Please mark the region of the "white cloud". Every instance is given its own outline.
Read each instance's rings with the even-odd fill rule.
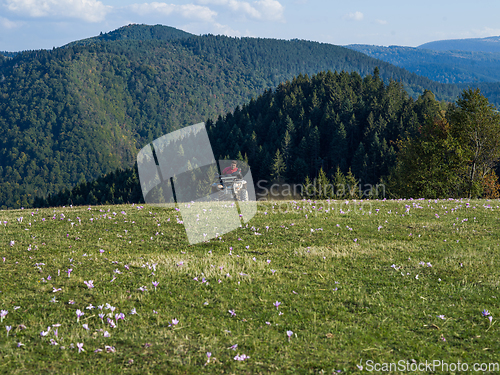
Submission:
[[[343,18],[345,19],[357,21],[361,21],[364,17],[363,13],[356,11],[357,12],[346,14]]]
[[[279,1],[273,0],[260,0],[255,2],[258,8],[260,8],[263,18],[270,20],[284,20],[283,15],[284,8]]]
[[[195,20],[190,22],[179,27],[180,29],[193,34],[198,35],[210,34],[219,35],[225,35],[235,37],[240,37],[242,36],[239,31],[232,28],[228,25],[223,24],[216,22],[210,22],[206,23]]]
[[[375,20],[375,22],[381,25],[386,25],[388,22],[386,20],[382,20],[379,19]]]
[[[101,1],[93,0],[4,0],[3,2],[6,8],[10,11],[19,14],[23,16],[27,15],[31,17],[68,17],[81,19],[88,22],[99,22],[104,20],[106,15],[112,8],[104,5]]]
[[[230,9],[231,11],[245,15],[258,20],[283,20],[283,13],[284,7],[276,0],[263,0],[253,1],[252,4],[246,1],[232,0],[198,0],[198,3],[208,5],[222,6]]]
[[[246,14],[254,18],[261,18],[260,12],[256,9],[249,3],[244,1],[230,0],[198,0],[198,3],[208,5],[225,6],[235,12],[241,12]]]
[[[230,27],[226,25],[218,24],[220,23],[215,23],[214,25],[216,32],[216,34],[220,34],[232,36],[241,36],[241,34],[239,31],[235,30]]]
[[[0,17],[0,26],[5,29],[13,29],[22,25],[22,22],[15,22],[3,17]]]
[[[187,19],[194,19],[209,22],[213,22],[218,13],[207,7],[193,4],[187,4],[181,5],[153,2],[151,3],[134,4],[128,7],[130,9],[134,12],[140,15],[156,14],[167,15],[175,14]]]
[[[247,14],[252,17],[256,18],[260,18],[261,17],[260,12],[247,2],[241,1],[229,0],[227,5],[231,8],[230,9],[236,12],[240,12],[241,11]]]

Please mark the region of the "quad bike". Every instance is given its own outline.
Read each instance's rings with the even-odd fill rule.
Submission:
[[[243,180],[240,168],[239,170],[231,174],[221,175],[217,175],[219,182],[212,184],[211,189],[212,194],[218,193],[218,200],[221,201],[228,200],[232,200],[235,198],[239,201],[248,201],[247,181]]]

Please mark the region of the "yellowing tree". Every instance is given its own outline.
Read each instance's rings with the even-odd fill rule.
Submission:
[[[485,97],[481,95],[479,89],[469,89],[463,91],[455,105],[451,106],[446,116],[450,122],[452,135],[459,140],[466,153],[468,160],[468,167],[467,172],[464,178],[467,190],[467,194],[469,198],[482,192],[485,179],[493,170],[500,158],[500,113],[488,101]]]

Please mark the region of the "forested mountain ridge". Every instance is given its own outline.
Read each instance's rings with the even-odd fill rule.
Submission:
[[[85,45],[108,41],[127,40],[140,40],[144,41],[149,40],[161,40],[166,41],[170,40],[183,39],[191,37],[195,37],[195,35],[172,27],[161,25],[147,25],[129,24],[131,25],[124,26],[107,33],[102,33],[98,36],[80,40],[68,44],[65,46]]]
[[[440,84],[354,51],[339,46],[298,40],[290,41],[254,38],[236,38],[209,35],[193,36],[160,26],[131,25],[96,38],[54,49],[22,52],[0,62],[0,208],[28,206],[36,196],[45,196],[85,180],[91,180],[117,169],[131,166],[139,149],[155,138],[178,128],[210,119],[234,110],[262,93],[299,74],[312,75],[321,71],[356,71],[363,77],[380,67],[380,78],[387,83],[391,80],[401,81],[414,99],[426,89],[432,90],[438,99],[454,100],[460,91],[456,86]]]

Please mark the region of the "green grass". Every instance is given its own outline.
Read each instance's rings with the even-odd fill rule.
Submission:
[[[308,201],[259,203],[257,215],[244,227],[204,243],[189,246],[183,225],[177,223],[177,210],[134,205],[0,211],[0,309],[8,311],[0,326],[0,373],[44,373],[87,374],[132,373],[143,374],[172,373],[222,373],[235,374],[365,372],[371,363],[400,363],[406,366],[438,360],[450,364],[498,363],[500,300],[500,201],[415,200],[411,201]],[[106,304],[116,307],[111,317],[117,328],[111,328],[105,316],[101,321],[98,313],[109,314]],[[235,357],[244,354],[250,357],[239,362]],[[493,322],[481,314],[488,309]],[[94,288],[88,288],[84,281],[93,280]],[[84,352],[78,352],[77,343],[83,343]],[[77,309],[85,313],[77,322]],[[386,373],[403,373],[400,367]],[[116,322],[117,312],[126,316]],[[52,326],[46,337],[40,334]],[[212,355],[207,365],[207,351]]]

